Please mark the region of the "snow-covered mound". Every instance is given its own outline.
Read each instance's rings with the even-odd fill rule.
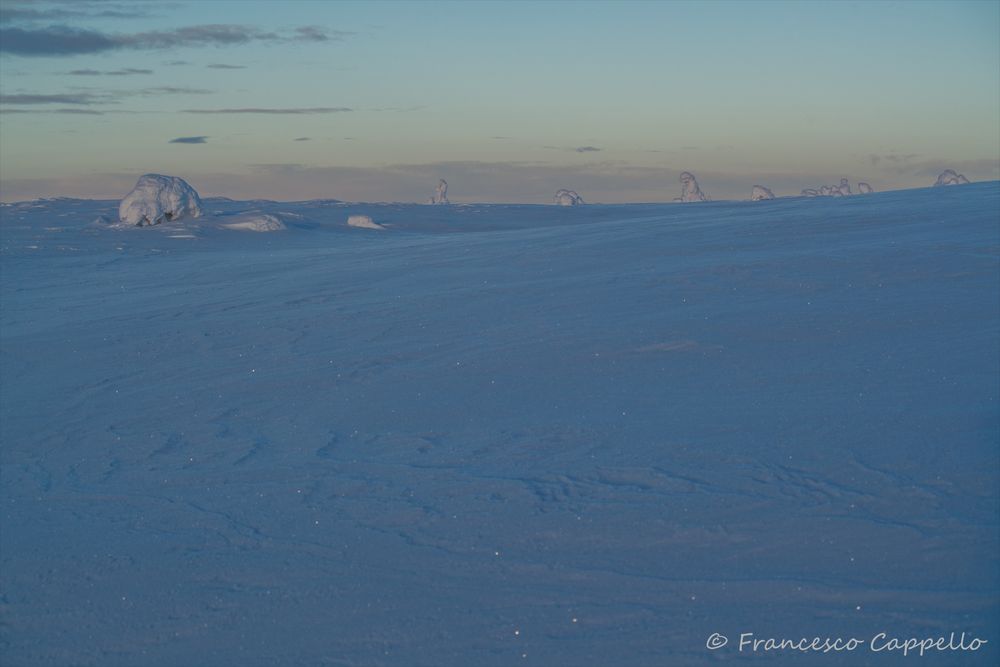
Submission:
[[[839,190],[842,195],[846,196],[852,194],[848,179],[842,178],[840,182]]]
[[[752,190],[751,197],[751,201],[757,201],[774,199],[775,197],[771,190],[761,185],[754,185]]]
[[[859,182],[857,185],[859,194],[869,194],[873,193],[873,189],[869,183],[865,182]]]
[[[385,229],[385,227],[377,223],[368,215],[362,215],[350,215],[347,221],[348,226],[372,229]]]
[[[450,202],[447,196],[448,184],[444,179],[440,179],[439,183],[435,189],[435,193],[428,203],[431,204],[449,204]]]
[[[809,197],[824,196],[830,196],[835,197],[848,196],[852,194],[851,188],[848,179],[842,178],[839,185],[824,185],[817,189],[811,188],[806,188],[801,191],[801,195]]]
[[[562,206],[572,206],[585,204],[582,197],[574,191],[566,189],[559,189],[555,194],[554,199],[556,204]]]
[[[134,188],[121,202],[119,209],[119,218],[122,223],[137,226],[155,225],[167,221],[201,217],[202,212],[200,196],[188,183],[181,178],[156,174],[145,174],[139,178]]]
[[[818,190],[811,188],[806,188],[801,191],[801,196],[812,197],[816,197],[821,195]]]
[[[688,202],[708,201],[708,197],[701,191],[696,179],[694,175],[686,171],[681,174],[679,179],[683,188],[682,196],[674,201]]]
[[[951,169],[947,169],[939,175],[936,181],[933,185],[934,187],[967,184],[970,182],[964,175],[958,173]]]
[[[262,232],[268,232],[285,230],[287,227],[281,219],[274,215],[257,212],[252,212],[246,214],[238,215],[227,219],[221,226],[225,228],[239,231]]]

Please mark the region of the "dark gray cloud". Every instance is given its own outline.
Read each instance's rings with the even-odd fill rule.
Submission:
[[[0,52],[24,56],[69,56],[96,53],[122,49],[165,49],[183,47],[220,46],[245,44],[255,42],[320,41],[341,40],[352,34],[345,31],[326,31],[314,26],[301,27],[284,34],[236,24],[212,24],[183,27],[170,30],[152,31],[134,34],[110,34],[94,30],[80,29],[64,25],[56,25],[40,28],[26,28],[16,27],[0,28]]]
[[[292,140],[297,142],[304,141],[308,141],[312,139],[309,137],[299,137]]]
[[[167,61],[163,63],[166,66],[181,66],[191,64],[187,61],[181,60],[170,60],[172,61]]]
[[[179,137],[171,140],[167,143],[178,144],[203,144],[207,143],[208,136],[193,136],[189,137]]]
[[[583,146],[573,149],[579,153],[596,152],[600,152],[602,149],[598,147],[590,146]]]
[[[151,15],[146,7],[107,4],[99,5],[93,5],[89,3],[79,3],[72,9],[58,7],[46,9],[40,9],[24,6],[13,6],[0,8],[0,23],[19,22],[52,21],[85,18],[121,18],[126,19],[147,17]]]
[[[353,110],[345,107],[313,107],[311,108],[234,108],[212,109],[189,109],[181,110],[182,113],[199,114],[324,114],[350,112]]]
[[[246,69],[246,66],[240,65],[235,65],[220,63],[213,63],[205,66],[211,69],[218,69],[231,70]]]
[[[75,76],[119,76],[142,75],[154,74],[153,70],[148,69],[126,68],[115,70],[105,70],[105,71],[90,69],[83,69],[72,70],[66,73]]]
[[[13,105],[30,105],[63,104],[90,105],[106,102],[107,97],[91,93],[69,93],[65,94],[0,94],[0,104]]]

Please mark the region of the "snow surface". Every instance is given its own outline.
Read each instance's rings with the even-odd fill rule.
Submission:
[[[708,198],[701,190],[694,175],[689,172],[682,172],[679,179],[683,189],[681,197],[674,201],[689,202],[693,202],[708,201]]]
[[[673,205],[439,207],[205,200],[207,224],[126,228],[92,223],[113,216],[118,202],[70,200],[22,203],[0,209],[0,663],[14,666],[523,665],[576,667],[747,664],[843,665],[994,665],[1000,662],[999,479],[1000,182],[857,197]],[[946,636],[953,630],[990,640],[980,651],[906,658],[882,653],[741,656],[734,647],[742,631],[759,637]],[[252,209],[284,220],[286,232],[244,235],[217,225]],[[366,214],[391,228],[377,235],[357,233],[344,223],[349,214]],[[715,631],[731,638],[719,652],[704,647]]]
[[[935,187],[940,186],[945,186],[967,184],[970,182],[964,175],[956,173],[954,170],[948,169],[940,174],[934,184]]]
[[[574,191],[566,189],[558,189],[554,196],[555,204],[562,206],[574,206],[584,204],[584,201],[580,195]]]
[[[202,214],[201,201],[196,191],[182,178],[155,174],[145,174],[139,178],[134,188],[119,204],[118,218],[122,223],[135,226],[157,225],[165,221],[180,220],[187,218],[197,218]]]
[[[751,201],[758,201],[774,199],[775,197],[771,190],[761,185],[754,185],[751,194]]]

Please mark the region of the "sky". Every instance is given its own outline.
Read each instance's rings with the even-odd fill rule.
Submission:
[[[547,203],[559,187],[574,189],[588,202],[659,202],[680,196],[679,172],[692,171],[707,194],[714,199],[748,199],[755,183],[782,195],[847,179],[883,190],[929,186],[948,167],[975,181],[1000,179],[1000,2],[368,2],[199,0],[194,2],[0,0],[0,201],[47,197],[122,198],[143,172],[182,176],[204,196],[290,200],[332,198],[350,201],[427,201],[440,177],[448,180],[451,201]]]

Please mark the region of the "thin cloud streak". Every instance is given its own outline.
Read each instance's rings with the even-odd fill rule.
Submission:
[[[167,143],[176,144],[206,144],[207,142],[208,136],[193,136],[189,137],[179,137],[171,140]]]
[[[307,26],[294,29],[291,34],[263,31],[253,27],[233,24],[210,24],[184,27],[171,30],[151,31],[133,34],[110,34],[94,30],[76,28],[65,25],[55,25],[42,28],[28,28],[14,27],[0,28],[0,52],[23,56],[68,56],[98,53],[124,49],[137,50],[165,49],[183,47],[242,45],[255,42],[269,43],[294,42],[340,41],[354,34],[347,31],[327,30],[314,26]]]
[[[235,108],[213,109],[189,109],[181,110],[180,113],[199,114],[316,114],[344,113],[354,111],[350,108],[342,107],[313,107],[309,108]]]

